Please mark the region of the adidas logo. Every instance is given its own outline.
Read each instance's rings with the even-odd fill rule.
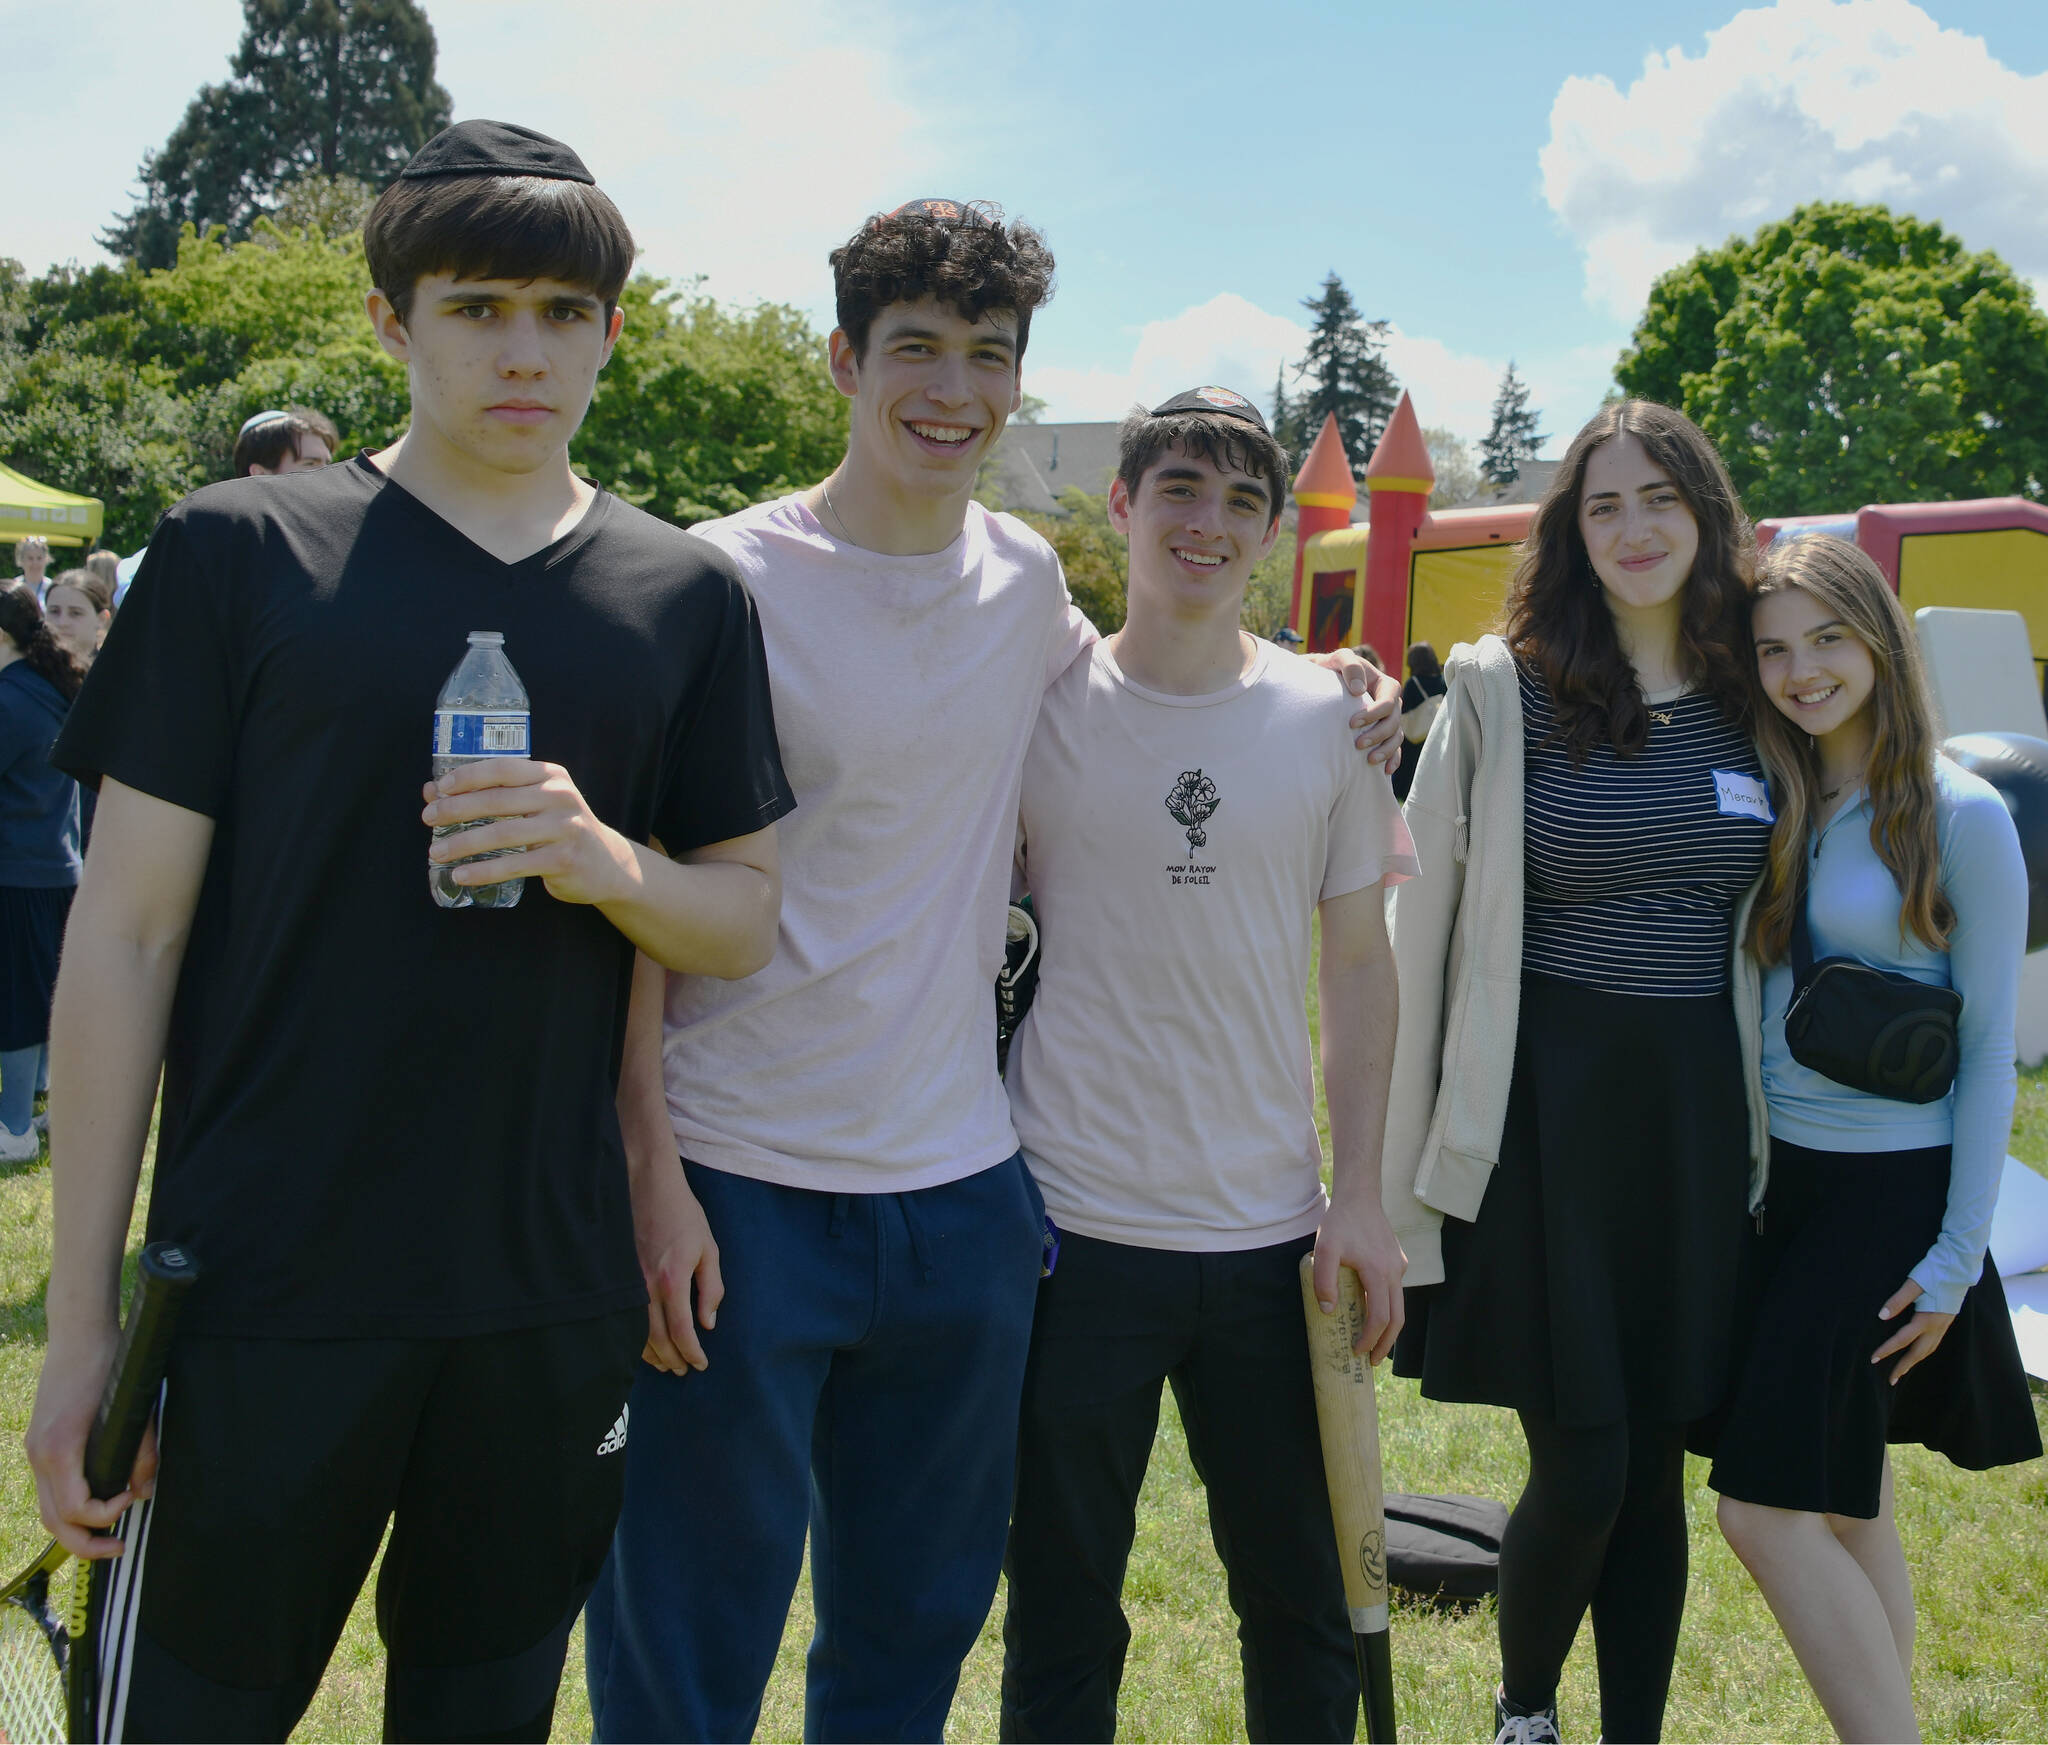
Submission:
[[[626,1446],[628,1431],[629,1406],[623,1406],[617,1419],[596,1450],[597,1455],[602,1456],[620,1451]]]

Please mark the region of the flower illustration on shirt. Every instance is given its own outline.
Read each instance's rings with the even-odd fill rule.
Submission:
[[[1215,783],[1204,776],[1199,768],[1181,773],[1164,803],[1169,813],[1186,831],[1191,855],[1206,844],[1208,838],[1202,827],[1220,806],[1220,797]]]

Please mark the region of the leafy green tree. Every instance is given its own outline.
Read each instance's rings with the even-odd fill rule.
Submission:
[[[1501,380],[1493,406],[1489,432],[1480,445],[1480,470],[1486,479],[1499,487],[1512,484],[1519,475],[1521,462],[1534,459],[1549,436],[1539,430],[1540,415],[1528,407],[1529,389],[1519,378],[1511,358]]]
[[[17,262],[0,259],[0,461],[48,483],[101,498],[107,514],[103,540],[124,552],[142,543],[161,512],[200,481],[192,459],[192,409],[174,393],[168,370],[94,347],[108,335],[95,321],[122,325],[118,310],[74,322],[51,321],[50,309],[71,294],[77,303],[105,302],[109,281],[104,277],[81,288],[70,274],[53,288],[28,280]]]
[[[1245,629],[1268,639],[1285,624],[1292,593],[1293,573],[1297,536],[1293,527],[1285,520],[1271,551],[1254,566],[1241,609],[1241,624]]]
[[[107,507],[107,543],[127,551],[144,542],[157,516],[187,491],[226,474],[235,430],[253,410],[295,403],[320,409],[338,424],[344,450],[389,444],[410,417],[405,373],[377,344],[363,308],[370,281],[357,235],[257,218],[248,240],[184,230],[173,267],[145,273],[133,266],[66,268],[29,280],[16,262],[0,261],[0,459],[49,482],[102,497]],[[822,341],[798,312],[772,304],[736,311],[642,274],[624,289],[624,335],[571,450],[573,460],[610,489],[680,525],[727,513],[822,477],[843,454],[847,409],[827,377]]]
[[[1090,493],[1076,486],[1058,493],[1063,515],[1025,514],[1021,517],[1047,540],[1058,553],[1073,600],[1103,636],[1121,628],[1127,614],[1128,549],[1126,541],[1108,521],[1107,493]]]
[[[773,303],[732,311],[689,289],[641,274],[629,284],[622,298],[626,325],[571,452],[577,463],[618,495],[680,525],[721,516],[823,478],[843,456],[847,429],[847,404],[828,379],[824,341],[797,310]]]
[[[249,235],[257,217],[273,208],[284,186],[307,173],[383,186],[416,148],[450,121],[451,99],[435,78],[436,43],[431,26],[417,0],[243,0],[245,28],[225,84],[203,86],[162,148],[145,156],[138,174],[142,198],[128,214],[115,220],[100,239],[110,251],[151,268],[173,265],[182,226],[223,224],[236,241]]]
[[[1308,384],[1290,408],[1298,440],[1312,441],[1327,415],[1333,415],[1355,478],[1359,479],[1398,401],[1398,384],[1382,356],[1390,323],[1365,319],[1338,275],[1332,270],[1317,296],[1302,301],[1312,317],[1311,334],[1302,360],[1295,368],[1296,381]]]
[[[1451,507],[1465,502],[1478,491],[1482,476],[1469,445],[1447,427],[1423,427],[1422,434],[1433,465],[1435,478],[1429,499],[1430,509]]]
[[[1681,407],[1718,444],[1749,510],[1758,516],[1832,511],[1869,502],[2048,493],[2048,324],[2027,287],[1995,253],[1971,253],[1938,224],[1872,206],[1818,202],[1695,258],[1660,277],[1615,375],[1627,393]]]

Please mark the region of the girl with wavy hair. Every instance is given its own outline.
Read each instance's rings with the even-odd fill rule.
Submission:
[[[1721,1405],[1730,1377],[1750,1159],[1763,1141],[1753,1031],[1740,1036],[1730,992],[1734,914],[1763,867],[1769,832],[1763,769],[1746,730],[1751,685],[1740,634],[1754,540],[1723,466],[1704,434],[1675,410],[1636,400],[1604,408],[1573,440],[1535,520],[1508,595],[1503,632],[1451,651],[1444,702],[1423,749],[1406,812],[1426,876],[1398,889],[1393,916],[1401,1008],[1383,1174],[1387,1210],[1406,1251],[1409,1321],[1394,1360],[1432,1399],[1499,1404],[1519,1412],[1531,1466],[1500,1551],[1498,1738],[1556,1741],[1559,1674],[1588,1609],[1595,1620],[1603,1733],[1632,1741],[1659,1737],[1688,1576],[1682,1475],[1687,1426]]]
[[[0,1165],[34,1161],[41,1148],[33,1108],[47,1036],[59,944],[81,868],[78,784],[49,763],[48,752],[84,678],[76,657],[53,637],[32,594],[19,583],[0,586]]]
[[[1763,1081],[1771,1123],[1767,1172],[1756,1188],[1759,1257],[1754,1334],[1713,1453],[1721,1529],[1764,1593],[1838,1735],[1845,1740],[1917,1740],[1910,1686],[1914,1607],[1894,1513],[1888,1441],[1922,1441],[1971,1469],[2033,1458],[2042,1448],[2001,1287],[1985,1253],[2015,1103],[2014,1020],[2028,906],[2027,874],[2013,822],[1995,789],[1937,754],[1930,697],[1906,615],[1870,556],[1840,539],[1813,534],[1773,543],[1762,561],[1752,613],[1759,737],[1776,810],[1768,868],[1746,934],[1760,972],[1738,977],[1738,1000],[1761,1003]],[[1838,1081],[1794,1057],[1786,1023],[1796,988],[1794,929],[1804,905],[1811,960],[1844,957],[1960,994],[1953,1089],[1926,1102],[1902,1101]]]

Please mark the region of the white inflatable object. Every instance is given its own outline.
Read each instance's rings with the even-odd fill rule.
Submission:
[[[2048,1273],[2033,1273],[2021,1278],[2005,1279],[2003,1283],[2023,1364],[2030,1375],[2048,1381]]]
[[[1936,697],[1943,737],[1983,731],[2010,731],[2048,738],[2048,716],[2044,716],[2040,674],[2034,662],[2027,622],[2019,612],[1929,607],[1914,612],[1915,630]]]
[[[2002,1276],[2008,1277],[2030,1273],[2048,1267],[2048,1179],[2009,1155],[2005,1162],[1990,1238],[1990,1249]]]

